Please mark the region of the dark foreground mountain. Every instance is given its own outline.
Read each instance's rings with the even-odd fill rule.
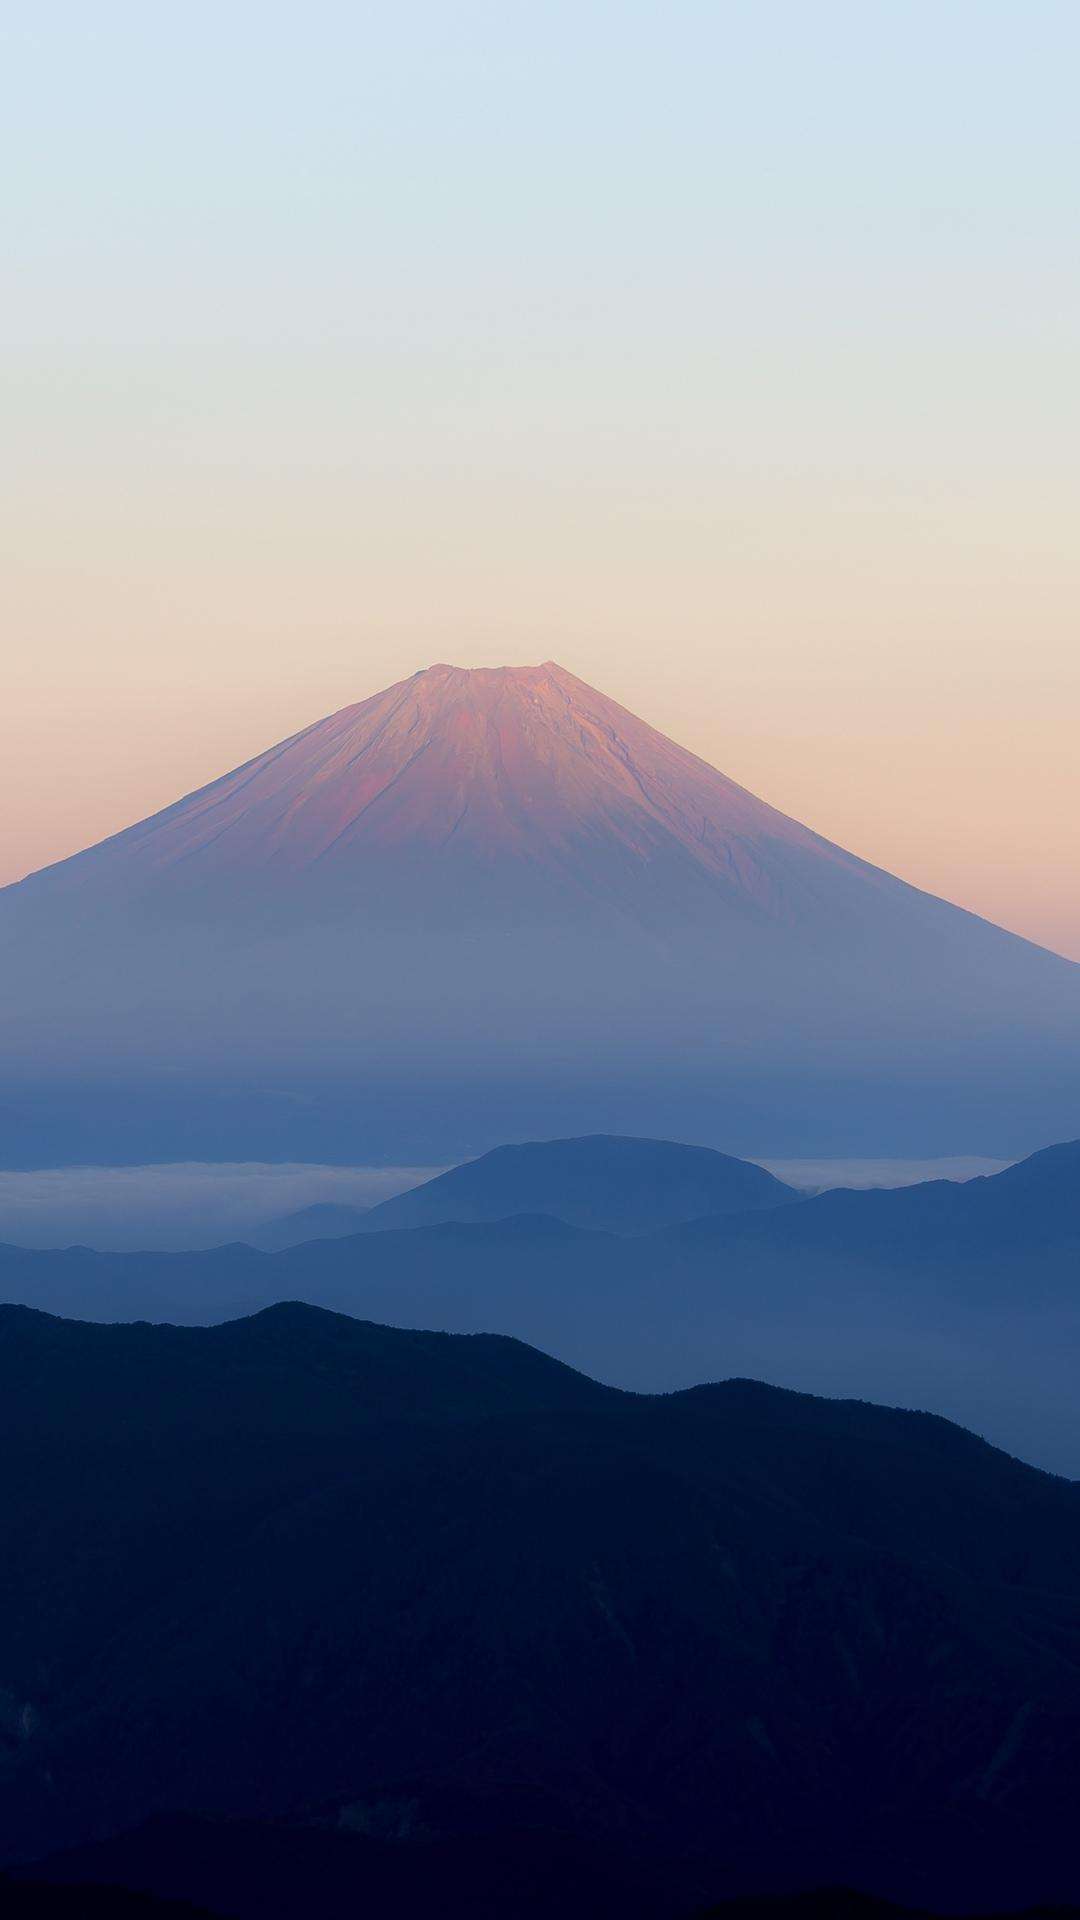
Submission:
[[[149,1892],[136,1890],[119,1883],[71,1883],[0,1877],[0,1912],[5,1920],[206,1920],[207,1910],[193,1907],[189,1902],[160,1898]]]
[[[423,1837],[410,1843],[341,1829],[175,1817],[156,1817],[136,1831],[25,1868],[0,1886],[0,1913],[12,1920],[182,1920],[210,1910],[187,1899],[212,1898],[216,1913],[234,1920],[390,1920],[586,1920],[933,1920],[929,1914],[850,1889],[822,1889],[800,1894],[751,1896],[689,1908],[660,1890],[632,1881],[580,1843],[541,1830]],[[1080,1920],[1080,1908],[1059,1906],[1014,1915],[1011,1920]],[[153,1895],[154,1887],[182,1889],[182,1905]],[[142,1890],[117,1898],[116,1889],[127,1884]],[[993,1920],[1009,1920],[998,1907]]]
[[[702,1216],[749,1211],[786,1204],[798,1198],[794,1190],[761,1167],[709,1149],[672,1142],[610,1136],[505,1145],[373,1207],[355,1230],[375,1232],[449,1222],[487,1222],[522,1214],[551,1216],[573,1226],[621,1234],[638,1234]]]
[[[106,1844],[159,1814],[271,1825],[295,1842],[357,1838],[400,1850],[404,1874],[422,1875],[428,1846],[577,1860],[582,1874],[672,1914],[750,1890],[846,1883],[914,1905],[974,1909],[1080,1898],[1073,1823],[1080,1782],[1080,1490],[1025,1467],[937,1418],[787,1393],[736,1380],[659,1400],[618,1394],[510,1341],[396,1332],[290,1305],[217,1329],[72,1325],[16,1307],[0,1314],[0,1492],[7,1569],[0,1593],[3,1723],[0,1863],[52,1856]],[[215,1907],[213,1886],[154,1885]]]
[[[272,1257],[240,1245],[187,1255],[0,1250],[0,1297],[87,1319],[153,1319],[211,1323],[293,1297],[398,1325],[513,1334],[612,1384],[647,1391],[667,1390],[733,1372],[827,1393],[860,1394],[942,1412],[1039,1465],[1080,1476],[1080,1142],[1047,1150],[997,1176],[965,1183],[935,1182],[893,1192],[843,1192],[766,1210],[709,1218],[636,1238],[593,1232],[542,1215],[377,1232],[301,1246]]]
[[[758,1154],[1017,1152],[1070,1129],[1080,1094],[1080,968],[905,884],[790,820],[551,662],[538,668],[463,671],[440,665],[328,718],[112,839],[0,892],[0,1163],[19,1167],[171,1159],[294,1160],[442,1165],[510,1138],[590,1132],[684,1135]]]

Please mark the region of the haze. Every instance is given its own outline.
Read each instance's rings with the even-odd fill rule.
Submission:
[[[0,882],[136,820],[322,715],[441,658],[477,666],[555,657],[785,811],[904,877],[1079,958],[1076,605],[1077,439],[1074,83],[1080,16],[1064,4],[872,7],[853,4],[589,5],[356,8],[77,6],[53,2],[0,24],[7,280],[2,304],[5,696],[0,713]]]

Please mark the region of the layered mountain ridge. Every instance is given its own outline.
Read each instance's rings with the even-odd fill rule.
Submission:
[[[1075,1477],[1080,1471],[1080,1414],[1075,1361],[1080,1347],[1080,1141],[1060,1144],[994,1176],[965,1183],[934,1181],[898,1190],[835,1191],[800,1200],[757,1168],[696,1169],[694,1151],[658,1143],[578,1141],[510,1148],[425,1184],[366,1216],[343,1238],[313,1238],[273,1254],[242,1243],[189,1253],[0,1248],[0,1299],[88,1320],[177,1321],[187,1326],[211,1323],[296,1298],[398,1327],[512,1335],[615,1387],[663,1393],[730,1371],[819,1392],[862,1395],[941,1411],[1035,1464]],[[754,1173],[765,1183],[756,1191],[742,1179]],[[703,1199],[713,1213],[690,1218]],[[547,1210],[507,1214],[513,1205]]]

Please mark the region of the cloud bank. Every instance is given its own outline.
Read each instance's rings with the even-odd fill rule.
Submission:
[[[0,1241],[32,1247],[55,1247],[79,1243],[110,1250],[141,1248],[174,1249],[206,1247],[241,1238],[267,1220],[320,1201],[369,1206],[422,1182],[441,1168],[190,1162],[120,1168],[80,1167],[20,1172],[0,1170]]]

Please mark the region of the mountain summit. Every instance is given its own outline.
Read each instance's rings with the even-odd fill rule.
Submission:
[[[344,914],[359,909],[369,924],[409,909],[427,920],[434,899],[448,903],[459,922],[463,881],[498,905],[511,893],[516,906],[544,918],[557,907],[572,916],[613,909],[640,921],[744,916],[796,923],[810,913],[856,909],[860,892],[896,889],[899,884],[784,816],[553,662],[532,668],[463,669],[438,664],[361,703],[342,709],[149,819],[23,883],[29,891],[102,884],[128,895],[164,886],[190,901],[201,888],[264,889],[268,901],[316,891]]]
[[[596,1132],[694,1135],[735,1151],[1017,1151],[1073,1129],[1080,1088],[1080,968],[901,882],[794,822],[550,661],[540,667],[466,670],[440,664],[309,727],[149,819],[0,893],[0,1065],[17,1092],[3,1155],[146,1158],[147,1089],[153,1087],[150,1145],[167,1155],[456,1159],[509,1135]]]

